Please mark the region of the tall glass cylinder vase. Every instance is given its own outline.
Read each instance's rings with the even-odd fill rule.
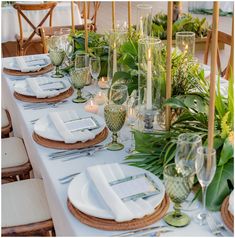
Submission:
[[[194,56],[195,48],[195,33],[193,32],[177,32],[176,35],[176,47],[181,51],[189,56]]]
[[[110,85],[111,85],[114,74],[118,71],[120,71],[122,70],[122,66],[119,62],[120,54],[120,49],[122,45],[127,39],[127,31],[112,30],[109,34],[109,49],[108,64],[108,68],[107,77]]]
[[[144,37],[151,36],[152,30],[152,6],[150,5],[144,4],[141,4],[137,5],[137,32],[139,32],[140,36],[140,37]]]
[[[152,132],[156,127],[156,129],[161,126],[160,118],[162,117],[163,109],[163,104],[165,97],[165,75],[163,69],[163,63],[161,57],[161,53],[162,45],[160,39],[148,37],[139,40],[138,45],[138,53],[139,75],[138,83],[139,103],[139,110],[143,120],[144,127],[144,131],[148,132]]]

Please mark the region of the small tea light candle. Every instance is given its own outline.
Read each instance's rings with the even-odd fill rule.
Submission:
[[[98,93],[94,98],[95,102],[99,105],[103,105],[105,103],[106,99],[106,95],[102,92],[101,91],[99,92]]]
[[[98,113],[99,108],[97,104],[96,104],[94,100],[90,100],[85,106],[85,111],[93,113],[96,113],[94,114]]]
[[[107,89],[108,88],[108,84],[107,80],[103,77],[98,81],[98,86],[102,89]]]

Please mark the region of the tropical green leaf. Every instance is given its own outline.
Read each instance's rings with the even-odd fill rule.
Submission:
[[[224,141],[224,142],[222,150],[220,156],[220,158],[218,166],[221,166],[225,164],[231,159],[233,158],[234,154],[234,148],[233,144],[231,144],[228,138]]]
[[[112,81],[112,84],[116,83],[118,80],[123,80],[127,82],[131,77],[129,73],[121,71],[119,71],[115,73]]]
[[[224,104],[222,98],[220,91],[220,76],[218,76],[217,88],[217,92],[215,100],[215,106],[218,113],[221,119],[223,117],[225,113],[225,109],[226,109]]]
[[[227,195],[229,195],[230,191],[227,182],[227,180],[233,181],[234,173],[234,162],[235,161],[231,160],[229,162],[221,166],[218,166],[213,180],[212,181],[207,190],[207,195],[206,200],[207,198],[206,204],[208,209],[214,211],[219,211],[222,203]]]
[[[184,103],[180,100],[176,98],[170,98],[166,100],[164,104],[167,105],[168,105],[173,108],[177,108],[188,109],[188,107],[184,104],[186,103]]]

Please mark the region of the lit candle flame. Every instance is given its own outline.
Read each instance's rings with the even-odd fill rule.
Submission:
[[[188,44],[186,44],[185,47],[185,52],[189,51],[188,50]]]
[[[151,49],[149,47],[147,57],[150,62],[151,59]]]

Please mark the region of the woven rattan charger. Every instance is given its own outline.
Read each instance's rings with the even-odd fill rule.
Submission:
[[[32,72],[22,72],[18,70],[14,70],[6,68],[3,68],[3,72],[6,74],[14,76],[36,76],[44,74],[49,72],[53,70],[54,66],[51,64],[47,66],[42,68],[38,71]]]
[[[153,214],[144,216],[143,218],[138,219],[134,219],[130,221],[124,222],[116,222],[115,220],[103,219],[95,217],[85,214],[77,209],[76,209],[69,200],[68,198],[67,203],[68,208],[73,215],[82,223],[95,228],[99,229],[112,231],[125,230],[132,230],[142,228],[150,225],[161,219],[166,213],[169,207],[170,202],[169,198],[165,193],[165,196],[163,200],[160,205],[155,208],[155,212]]]
[[[40,136],[34,132],[32,136],[35,142],[45,147],[50,148],[65,150],[69,150],[86,148],[100,143],[106,139],[108,135],[108,130],[107,128],[103,128],[105,129],[99,133],[94,139],[86,141],[87,142],[79,142],[81,141],[71,144],[67,144],[62,141],[56,141],[47,139]]]
[[[34,96],[28,96],[14,92],[14,94],[15,98],[21,101],[33,103],[56,103],[61,101],[69,97],[73,94],[74,91],[72,87],[69,88],[69,89],[64,92],[59,94],[59,95],[53,97],[47,98],[37,98]]]
[[[227,196],[224,200],[221,207],[221,215],[224,222],[229,229],[233,232],[234,230],[234,216],[230,213],[228,209],[229,203],[229,196]]]

